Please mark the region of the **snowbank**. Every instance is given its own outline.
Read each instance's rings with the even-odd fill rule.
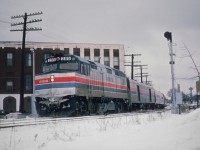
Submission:
[[[47,125],[39,125],[24,127],[19,127],[8,129],[0,129],[0,150],[20,150],[25,149],[34,150],[38,149],[47,150],[59,149],[60,150],[68,149],[73,150],[80,150],[84,149],[91,150],[105,150],[109,149],[122,150],[160,150],[200,150],[200,108],[188,114],[178,115],[173,115],[168,112],[156,114],[156,113],[141,115],[136,115],[124,117],[117,117],[102,119],[92,119],[75,121],[57,122],[51,123]]]

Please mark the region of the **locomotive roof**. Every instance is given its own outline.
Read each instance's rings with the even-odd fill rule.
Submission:
[[[96,66],[103,69],[104,70],[109,69],[113,71],[113,73],[114,73],[119,76],[125,77],[126,76],[125,73],[117,69],[109,67],[110,66],[106,66],[102,64],[88,60],[85,59],[75,55],[69,54],[65,55],[60,53],[61,54],[56,54],[52,57],[48,58],[43,62],[46,63],[52,63],[57,61],[57,59],[56,58],[54,62],[54,58],[60,57],[59,61],[58,59],[59,62],[61,60],[61,57],[73,57],[82,62]],[[53,59],[52,61],[50,60]],[[51,61],[48,61],[49,60]]]
[[[90,62],[88,61],[87,60],[76,55],[72,55],[70,54],[66,56],[72,56],[83,62],[88,63]]]
[[[117,69],[109,67],[110,66],[106,66],[102,64],[88,60],[85,60],[85,59],[75,55],[71,55],[71,56],[75,56],[77,58],[81,61],[88,63],[92,65],[94,65],[101,68],[105,69],[109,69],[115,71],[113,72],[117,71],[120,72],[120,73],[125,75],[126,74],[121,71]]]
[[[56,58],[62,58],[69,57],[73,57],[83,62],[88,63],[90,63],[88,61],[82,58],[75,55],[68,54],[68,55],[59,54],[55,54],[55,55],[49,58],[45,59],[46,60],[42,63],[49,63],[50,62],[50,63],[54,62],[58,62],[61,60],[59,59],[57,60]],[[50,61],[48,61],[49,59]]]

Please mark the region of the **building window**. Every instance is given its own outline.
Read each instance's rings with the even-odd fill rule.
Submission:
[[[27,91],[32,90],[32,75],[25,75],[25,90]]]
[[[74,48],[73,50],[73,54],[77,56],[80,56],[80,48]]]
[[[84,49],[84,57],[86,60],[90,60],[90,49]]]
[[[94,61],[98,63],[100,63],[100,49],[94,49]]]
[[[69,48],[64,48],[64,55],[69,55]]]
[[[6,84],[6,90],[9,91],[13,91],[13,81],[7,81]]]
[[[44,56],[44,60],[46,60],[48,58],[52,57],[52,53],[45,53]]]
[[[119,69],[119,57],[114,57],[113,60],[114,61],[113,64],[115,69]]]
[[[28,67],[32,66],[32,58],[31,53],[26,53],[25,56],[25,66]]]
[[[109,53],[109,49],[104,49],[104,65],[109,66],[110,66],[110,62]]]
[[[6,57],[7,61],[7,66],[13,66],[13,53],[7,53],[7,57],[6,55],[7,59]]]
[[[113,52],[114,55],[113,60],[113,65],[115,69],[119,69],[119,50],[118,49],[114,49]]]

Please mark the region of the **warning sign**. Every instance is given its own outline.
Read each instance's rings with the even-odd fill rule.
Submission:
[[[196,81],[196,88],[197,92],[200,92],[200,81]]]

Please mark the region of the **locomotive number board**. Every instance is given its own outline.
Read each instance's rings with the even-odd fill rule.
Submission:
[[[61,57],[55,57],[49,58],[45,60],[45,63],[49,63],[60,62],[70,61],[74,59],[70,56],[63,56]]]

